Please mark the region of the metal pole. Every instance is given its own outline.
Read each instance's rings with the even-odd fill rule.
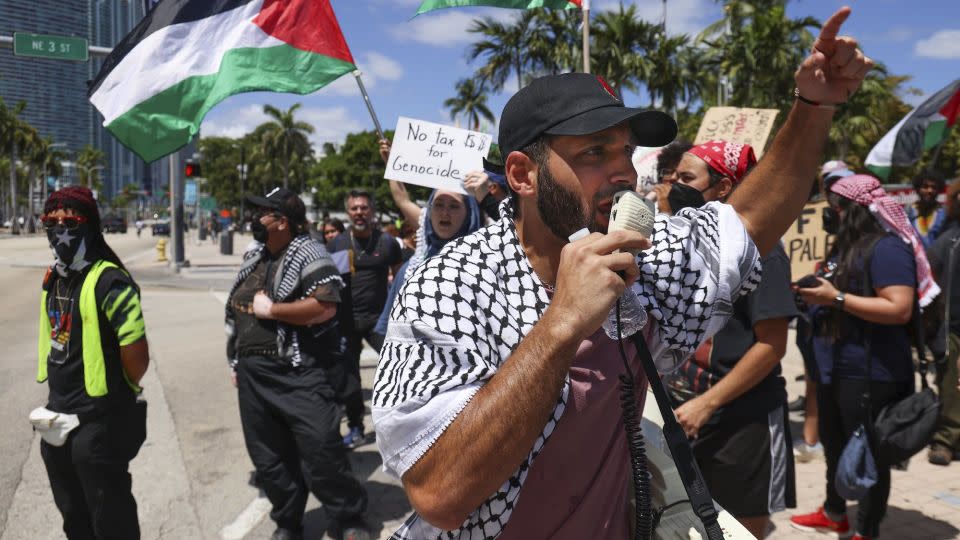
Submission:
[[[10,180],[10,188],[12,215],[11,224],[11,231],[14,235],[20,233],[18,221],[17,190],[16,156],[17,152],[15,137],[11,142]],[[15,126],[13,136],[16,137]]]
[[[240,157],[240,188],[241,193],[239,223],[241,227],[241,233],[242,231],[242,227],[245,215],[245,200],[246,196],[245,189],[246,169],[245,158],[245,148],[241,142]]]
[[[358,69],[352,72],[357,82],[369,112],[374,123],[377,134],[379,139],[384,139],[385,137],[379,121],[372,105],[372,103],[366,90],[361,78],[361,73]]]
[[[583,21],[582,25],[583,57],[583,69],[584,73],[590,73],[591,66],[590,51],[589,11],[590,9],[590,0],[583,0],[582,7]]]
[[[184,217],[183,200],[184,181],[181,169],[179,152],[175,152],[169,155],[171,196],[171,230],[173,265],[178,272],[184,261],[184,238],[183,221]]]

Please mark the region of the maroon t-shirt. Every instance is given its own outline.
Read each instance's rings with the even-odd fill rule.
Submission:
[[[628,490],[632,481],[628,446],[623,425],[618,376],[625,370],[617,345],[600,330],[581,344],[570,371],[571,389],[567,407],[554,432],[533,464],[521,490],[517,505],[498,540],[513,540],[541,538],[581,540],[587,538],[629,538]],[[624,342],[625,350],[633,368],[641,411],[646,392],[646,381],[632,343]],[[610,417],[618,418],[616,422],[609,421]]]

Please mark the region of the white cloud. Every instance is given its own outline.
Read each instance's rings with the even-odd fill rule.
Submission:
[[[948,30],[940,30],[927,39],[918,41],[914,47],[914,54],[917,56],[941,59],[960,59],[960,29],[952,29]]]
[[[477,10],[449,9],[435,11],[416,17],[406,23],[390,28],[390,34],[395,38],[402,41],[414,41],[430,45],[444,47],[452,47],[471,43],[476,40],[476,36],[468,31],[474,20],[487,16],[491,17],[502,22],[513,20],[517,15],[517,11],[506,9],[489,9]]]
[[[380,53],[371,51],[355,58],[358,68],[361,72],[364,84],[368,90],[376,86],[380,80],[395,81],[401,79],[405,73],[401,64],[391,58]],[[361,93],[353,74],[346,74],[327,86],[318,91],[318,95],[357,96]]]
[[[913,36],[914,32],[912,29],[904,27],[896,27],[884,32],[881,36],[881,40],[885,42],[904,42],[909,40]]]
[[[721,15],[712,1],[708,0],[670,0],[667,4],[667,30],[669,35],[688,34],[693,38]],[[637,8],[637,12],[640,18],[651,23],[661,23],[663,19],[664,5],[662,0],[637,0],[633,3]],[[596,12],[605,10],[616,11],[619,7],[620,0],[601,0],[592,3],[592,11]],[[624,2],[625,8],[630,3]]]
[[[368,127],[352,117],[345,107],[319,107],[303,106],[296,113],[296,118],[312,125],[316,131],[309,137],[315,150],[319,153],[324,142],[342,143],[348,133],[360,131]],[[244,136],[269,119],[263,111],[263,104],[253,104],[223,111],[212,118],[205,119],[201,127],[202,136],[222,136],[236,138]],[[274,104],[282,110],[288,106]]]

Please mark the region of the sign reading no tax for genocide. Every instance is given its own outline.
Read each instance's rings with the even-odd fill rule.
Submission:
[[[699,144],[712,140],[720,140],[751,145],[758,159],[762,156],[778,112],[776,109],[763,109],[724,107],[711,107],[706,113],[699,129],[694,143]]]
[[[482,158],[488,154],[492,139],[491,135],[405,117],[399,117],[384,178],[423,186],[466,194],[462,182],[467,172],[482,169]]]

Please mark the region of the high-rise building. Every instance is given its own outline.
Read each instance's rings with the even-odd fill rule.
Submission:
[[[104,168],[99,171],[103,192],[101,198],[110,199],[129,184],[152,195],[165,193],[169,175],[165,159],[149,165],[123,146],[102,126],[103,118],[87,99],[87,82],[95,76],[103,62],[101,57],[91,55],[88,63],[47,59],[14,57],[11,49],[0,49],[0,95],[10,107],[22,101],[28,104],[21,117],[37,129],[42,136],[66,145],[65,151],[71,158],[64,168],[65,183],[78,181],[78,173],[72,162],[85,145],[89,144],[105,153]],[[95,46],[112,47],[137,25],[156,0],[0,0],[0,35],[11,36],[16,32],[82,37]],[[191,145],[180,152],[184,159],[196,150]]]

